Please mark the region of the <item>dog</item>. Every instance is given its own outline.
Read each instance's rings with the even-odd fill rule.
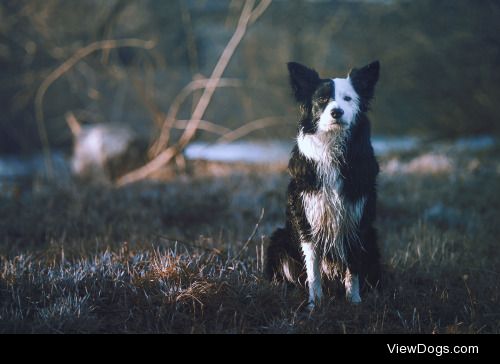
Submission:
[[[291,176],[287,192],[286,224],[284,228],[277,229],[271,236],[267,252],[265,273],[268,278],[297,283],[307,283],[309,309],[313,309],[323,298],[322,275],[329,279],[339,278],[344,283],[346,298],[354,304],[361,303],[360,291],[367,287],[378,287],[380,279],[380,258],[374,221],[376,216],[376,179],[379,169],[370,140],[370,122],[367,115],[379,76],[380,64],[376,61],[358,69],[352,69],[346,78],[321,79],[316,71],[298,63],[293,62],[287,63],[293,95],[299,106],[299,122],[297,139],[289,160],[288,171]]]

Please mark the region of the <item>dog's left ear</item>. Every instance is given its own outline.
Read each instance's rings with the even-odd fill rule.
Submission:
[[[375,61],[364,67],[360,69],[354,69],[349,73],[349,77],[354,88],[359,95],[368,102],[369,100],[373,98],[375,86],[379,78],[380,65],[379,61]]]

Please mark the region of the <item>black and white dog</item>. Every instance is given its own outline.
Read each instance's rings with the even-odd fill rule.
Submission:
[[[270,279],[275,278],[295,282],[304,281],[304,267],[309,293],[309,308],[313,308],[322,298],[321,275],[330,278],[339,277],[344,283],[347,299],[355,304],[361,302],[360,290],[364,285],[377,286],[380,278],[379,253],[376,240],[376,232],[373,226],[376,213],[376,179],[379,169],[370,140],[370,123],[366,115],[379,75],[379,62],[376,61],[360,69],[352,69],[347,78],[321,79],[316,71],[294,62],[288,63],[291,85],[295,98],[299,105],[300,115],[297,142],[292,152],[288,168],[291,178],[288,189],[286,226],[273,232],[267,252],[266,274]]]

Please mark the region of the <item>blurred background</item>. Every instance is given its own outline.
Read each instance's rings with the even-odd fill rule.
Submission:
[[[499,1],[433,0],[406,1],[402,0],[300,0],[286,1],[274,0],[259,20],[250,26],[223,76],[241,80],[239,87],[218,88],[203,119],[233,130],[249,121],[270,117],[279,120],[272,125],[246,135],[251,139],[291,139],[294,135],[295,109],[289,91],[285,63],[293,60],[315,67],[323,77],[345,75],[351,67],[361,66],[375,59],[381,60],[382,70],[372,114],[374,132],[379,135],[414,135],[445,138],[499,133],[500,125],[496,113],[496,101],[500,95],[500,73],[496,70],[500,62],[500,5]],[[95,52],[84,58],[51,85],[43,100],[44,118],[51,147],[65,151],[71,150],[72,136],[64,117],[68,111],[73,112],[79,122],[87,124],[114,122],[125,123],[149,140],[157,136],[160,116],[166,113],[177,94],[190,81],[209,76],[220,55],[234,31],[244,0],[185,0],[162,1],[107,0],[65,1],[5,0],[0,3],[0,153],[34,153],[41,148],[34,112],[34,97],[43,80],[55,69],[80,49],[98,40],[132,38],[155,41],[154,49],[121,48]],[[177,119],[187,119],[199,93],[194,92],[182,105]],[[218,135],[200,131],[196,139],[215,140]]]
[[[500,197],[500,127],[496,107],[500,92],[500,0],[271,0],[0,0],[0,332],[187,332],[242,333],[249,332],[302,333],[500,333],[500,256],[498,252]],[[351,69],[379,59],[382,69],[370,115],[374,132],[372,141],[381,170],[378,180],[377,226],[384,270],[384,294],[369,296],[361,307],[350,307],[341,297],[330,300],[323,310],[302,319],[300,314],[306,292],[262,281],[267,239],[285,220],[287,163],[296,132],[297,110],[291,96],[286,65],[291,60],[316,68],[322,77],[342,77]],[[147,161],[178,142],[200,100],[206,83],[250,3],[262,15],[250,23],[227,65],[199,126],[182,154],[172,155],[167,167]],[[145,166],[155,166],[145,178],[125,179]],[[168,143],[157,143],[163,130],[170,130]]]

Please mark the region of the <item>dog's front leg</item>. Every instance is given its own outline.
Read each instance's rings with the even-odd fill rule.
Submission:
[[[310,310],[314,309],[316,303],[319,304],[322,298],[321,275],[320,270],[320,260],[317,253],[314,248],[314,244],[309,242],[302,242],[301,246],[304,256],[305,263],[307,276],[307,283],[309,291],[309,300],[308,307]]]
[[[346,293],[346,297],[348,301],[354,304],[358,304],[361,303],[360,291],[359,278],[359,274],[354,274],[347,268],[345,275],[344,282]]]

